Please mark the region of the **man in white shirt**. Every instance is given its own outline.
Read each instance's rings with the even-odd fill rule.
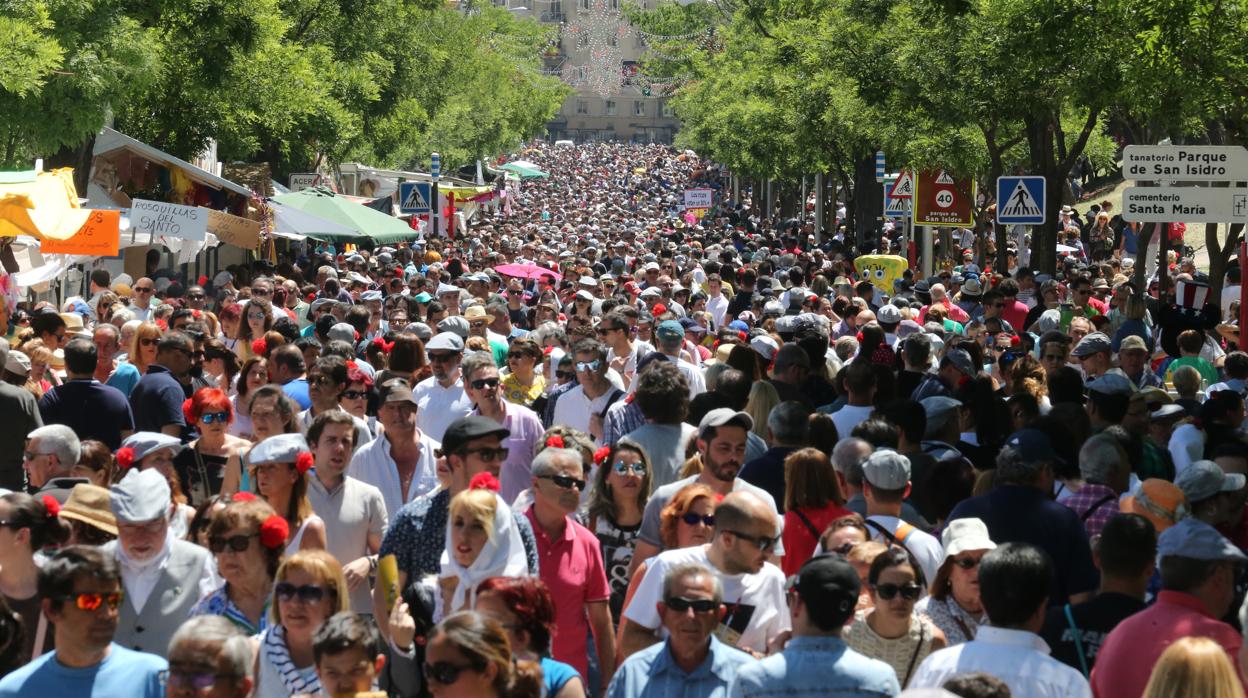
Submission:
[[[1004,543],[981,558],[978,572],[981,599],[990,624],[980,627],[973,640],[932,653],[919,665],[907,688],[937,688],[954,675],[978,672],[991,674],[1006,683],[1012,695],[1072,698],[1089,698],[1093,695],[1088,682],[1077,670],[1049,656],[1049,647],[1038,634],[1045,620],[1052,567],[1047,555],[1037,547],[1021,543]]]
[[[136,281],[132,289],[133,293],[132,304],[130,308],[136,320],[146,322],[150,320],[153,309],[151,302],[154,296],[155,286],[153,280],[147,277],[142,277]]]
[[[848,394],[847,404],[830,415],[837,428],[837,434],[844,436],[851,434],[854,427],[869,418],[874,407],[873,402],[876,389],[876,376],[871,363],[859,362],[850,365],[846,371],[845,383]]]
[[[380,405],[378,409],[378,420],[385,431],[357,452],[352,458],[348,474],[353,478],[374,486],[382,492],[387,517],[393,520],[403,505],[435,489],[439,484],[436,471],[436,450],[441,447],[440,442],[431,438],[417,426],[418,409],[407,383],[401,379],[393,379],[380,386]]]
[[[419,382],[413,390],[413,396],[418,407],[417,426],[432,439],[440,441],[448,426],[457,419],[468,415],[472,408],[471,402],[464,390],[460,368],[464,347],[464,341],[453,332],[440,332],[427,343],[426,349],[433,375]]]
[[[610,312],[602,319],[597,328],[599,338],[608,348],[608,363],[611,369],[617,372],[622,377],[625,388],[630,390],[635,376],[638,362],[655,349],[649,343],[632,339],[632,329],[627,317],[623,313]]]
[[[553,423],[570,427],[592,435],[596,443],[601,443],[603,418],[607,408],[613,403],[623,397],[622,391],[612,385],[607,376],[607,350],[603,344],[593,339],[582,339],[573,346],[573,364],[579,385],[558,397],[555,407]]]
[[[623,614],[621,651],[624,658],[661,640],[657,633],[662,624],[656,607],[663,598],[663,582],[668,570],[676,566],[692,563],[704,565],[717,573],[723,586],[723,599],[728,607],[714,634],[722,642],[744,650],[766,653],[768,640],[791,627],[784,589],[785,579],[780,569],[766,560],[779,538],[779,531],[773,511],[764,500],[750,492],[735,492],[726,496],[716,507],[713,537],[709,544],[667,551],[649,560],[646,573]]]
[[[690,400],[706,391],[705,379],[700,369],[691,363],[680,358],[685,338],[685,329],[680,323],[674,320],[667,320],[658,324],[654,332],[658,350],[675,362],[688,383]]]
[[[721,276],[717,273],[708,275],[706,284],[708,296],[706,310],[711,313],[714,327],[712,329],[716,331],[725,324],[725,318],[729,304],[729,300],[723,292]]]
[[[866,525],[872,534],[873,539],[884,543],[901,545],[917,560],[926,580],[933,580],[944,557],[943,547],[937,539],[912,525],[905,522],[900,518],[903,500],[910,494],[910,460],[891,449],[883,448],[875,451],[869,455],[863,464],[863,492],[867,505]]]
[[[371,610],[371,592],[368,581],[370,574],[375,571],[377,554],[388,523],[387,511],[381,491],[377,487],[345,475],[356,439],[354,417],[341,409],[325,411],[317,416],[307,432],[308,443],[314,458],[315,468],[308,479],[307,494],[314,512],[324,520],[327,539],[327,549],[341,564],[351,596],[351,607],[360,612]]]

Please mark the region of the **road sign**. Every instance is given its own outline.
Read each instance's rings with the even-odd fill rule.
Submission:
[[[899,178],[908,178],[908,174],[904,173],[898,177],[886,177],[884,184],[885,197],[884,208],[884,215],[889,217],[904,216],[910,215],[912,211],[912,204],[913,200],[912,196],[907,196],[895,197],[892,193],[895,188]]]
[[[903,171],[899,176],[888,195],[891,198],[912,198],[914,194],[914,182],[913,173],[909,171]]]
[[[1003,224],[1019,224],[1037,225],[1045,223],[1046,181],[1043,176],[1002,176],[997,179],[997,222]]]
[[[434,151],[431,155],[431,175],[435,178],[439,178],[441,167],[440,154]]]
[[[917,179],[914,196],[914,224],[934,226],[969,226],[973,224],[972,203],[974,196],[973,180],[969,178],[955,179],[944,170],[922,172]]]
[[[884,182],[886,170],[885,163],[885,155],[883,151],[878,151],[875,155],[875,177],[877,182]]]
[[[686,209],[709,209],[712,205],[712,190],[708,188],[697,188],[695,189],[687,189],[684,193],[684,204]]]
[[[1248,181],[1248,150],[1241,146],[1129,146],[1124,149],[1123,172],[1125,178],[1131,180],[1187,181]]]
[[[293,193],[314,186],[318,176],[316,173],[296,173],[289,176],[289,188]]]
[[[430,211],[431,187],[430,182],[402,182],[399,186],[400,212],[406,214],[426,214]]]
[[[1248,190],[1218,187],[1130,187],[1123,192],[1123,218],[1130,222],[1157,222],[1162,223],[1187,222],[1248,223]]]

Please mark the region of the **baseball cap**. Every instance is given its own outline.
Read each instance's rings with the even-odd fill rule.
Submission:
[[[443,454],[454,453],[471,440],[494,435],[504,438],[510,435],[510,431],[494,420],[483,416],[470,416],[457,419],[448,426],[441,441]]]
[[[1044,462],[1055,463],[1063,461],[1053,448],[1050,439],[1044,432],[1037,429],[1024,429],[1013,433],[1004,444],[1018,452],[1025,462],[1030,463]]]
[[[1087,335],[1076,345],[1072,351],[1072,355],[1076,357],[1082,357],[1091,355],[1100,352],[1112,352],[1112,345],[1108,336],[1100,332],[1094,332]]]
[[[891,449],[881,448],[871,453],[862,465],[864,477],[872,486],[885,490],[900,490],[905,488],[910,478],[911,466],[908,458]]]
[[[356,334],[355,328],[349,324],[344,322],[340,322],[333,325],[327,334],[330,340],[338,340],[345,341],[354,345]]]
[[[1187,499],[1182,490],[1172,482],[1157,478],[1150,478],[1138,484],[1132,494],[1123,498],[1120,503],[1120,510],[1125,513],[1132,513],[1140,515],[1151,521],[1158,532],[1162,532],[1189,514],[1189,507]]]
[[[861,582],[852,564],[839,555],[833,554],[824,554],[809,558],[789,581],[789,588],[795,591],[805,604],[822,606],[829,603],[834,605],[838,616],[846,620],[853,614],[861,586]]]
[[[728,425],[739,426],[749,431],[754,427],[753,418],[745,411],[735,411],[730,408],[717,408],[707,412],[700,421],[698,429],[699,438],[705,438],[706,429]]]
[[[381,404],[396,402],[406,402],[416,405],[411,386],[405,380],[396,377],[381,384],[378,389]]]
[[[1188,517],[1161,532],[1158,538],[1158,558],[1175,556],[1207,561],[1219,561],[1248,562],[1248,556],[1210,525],[1193,517]]]
[[[671,340],[682,339],[685,333],[684,329],[677,320],[667,320],[662,322],[656,327],[655,333],[659,340]]]
[[[1210,498],[1222,492],[1229,492],[1241,490],[1248,480],[1243,474],[1226,472],[1214,462],[1209,460],[1197,460],[1182,470],[1176,478],[1175,485],[1181,489],[1189,503],[1194,504]]]
[[[891,304],[887,304],[880,307],[876,315],[878,322],[883,326],[891,326],[899,324],[902,320],[900,309],[896,306]]]
[[[1136,389],[1133,383],[1121,373],[1109,372],[1091,381],[1087,385],[1088,390],[1106,395],[1131,395]]]
[[[780,348],[772,337],[765,335],[759,335],[749,340],[750,347],[769,361],[773,359]]]
[[[976,370],[970,355],[965,349],[955,348],[947,352],[944,358],[948,361],[963,374],[969,377],[975,377]]]

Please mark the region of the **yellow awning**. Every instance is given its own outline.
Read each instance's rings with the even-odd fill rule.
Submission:
[[[79,206],[72,168],[63,168],[48,172],[0,173],[0,237],[13,237],[23,234],[42,239],[65,240],[76,234],[87,222],[92,211]]]

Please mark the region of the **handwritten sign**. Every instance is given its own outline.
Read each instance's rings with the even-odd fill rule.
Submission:
[[[46,254],[88,255],[95,257],[113,257],[119,255],[119,238],[120,210],[93,210],[90,214],[83,226],[70,238],[63,240],[44,240],[41,244],[41,251]]]
[[[207,231],[213,233],[220,241],[243,249],[252,250],[256,249],[262,225],[259,222],[214,210],[208,210]]]
[[[208,209],[140,199],[133,199],[130,215],[132,230],[136,236],[147,235],[153,237],[160,236],[193,240],[205,240],[207,231]]]
[[[686,209],[709,209],[712,205],[712,190],[708,188],[697,188],[695,189],[687,189],[684,193],[684,202]]]

